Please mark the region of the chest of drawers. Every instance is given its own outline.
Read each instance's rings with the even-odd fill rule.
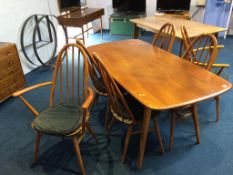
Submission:
[[[11,96],[12,93],[24,87],[25,83],[25,80],[21,65],[18,54],[15,44],[6,43],[0,42],[0,102],[1,102],[10,96]]]

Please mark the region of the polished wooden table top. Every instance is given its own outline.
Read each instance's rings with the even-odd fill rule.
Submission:
[[[104,15],[104,9],[102,8],[83,8],[85,9],[80,9],[72,11],[69,13],[61,15],[58,18],[59,23],[64,26],[78,27],[82,27],[83,25],[96,19],[97,19],[103,15]]]
[[[189,20],[171,16],[165,15],[163,16],[149,16],[144,18],[140,18],[129,20],[134,23],[138,26],[138,27],[143,28],[152,32],[156,32],[160,29],[163,24],[168,23],[168,22],[173,24],[175,26],[176,30],[176,37],[182,39],[181,30],[180,31],[181,26],[185,26],[188,32],[190,38],[195,37],[203,33],[209,33],[214,34],[219,32],[226,31],[226,29],[224,28],[219,27],[201,23]]]
[[[151,109],[160,110],[169,109],[195,103],[209,98],[217,96],[229,90],[232,85],[227,81],[191,63],[186,61],[181,58],[170,53],[155,47],[143,41],[135,39],[129,40],[117,41],[89,47],[88,50],[92,52],[96,52],[101,58],[113,77],[122,86],[132,95],[145,106]]]

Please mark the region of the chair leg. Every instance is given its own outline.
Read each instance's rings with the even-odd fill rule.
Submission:
[[[108,124],[108,129],[106,133],[107,133],[108,136],[112,128],[112,126],[115,120],[114,116],[113,116],[111,121],[109,125]]]
[[[160,152],[163,156],[164,152],[164,149],[161,136],[160,130],[157,117],[155,118],[154,119],[154,125],[155,133],[159,142],[160,148]]]
[[[95,93],[95,94],[91,108],[91,111],[93,111],[94,105],[98,102],[99,96],[99,94]]]
[[[109,113],[110,103],[108,99],[106,110],[105,113],[105,123],[104,126],[106,132],[107,130],[108,125]]]
[[[90,128],[89,124],[86,124],[86,127],[88,131],[94,138],[96,142],[97,144],[98,142],[98,140],[95,134],[91,128]]]
[[[38,161],[39,149],[41,134],[42,133],[37,132],[36,135],[35,143],[34,148],[34,163],[36,163]]]
[[[216,96],[218,97],[215,97],[216,103],[216,121],[218,122],[220,118],[220,96]]]
[[[172,111],[172,116],[171,121],[170,125],[171,123],[170,128],[170,137],[169,150],[171,151],[172,148],[174,143],[174,133],[176,122],[176,116],[175,111]]]
[[[197,106],[198,105],[194,104],[192,106],[192,116],[194,124],[196,134],[196,138],[197,144],[200,144],[200,133],[199,122],[198,117]]]
[[[82,175],[86,175],[86,174],[83,163],[80,151],[79,143],[80,141],[75,137],[77,136],[73,136],[72,140],[73,139],[74,148],[78,159],[82,174]]]
[[[124,146],[123,152],[121,158],[121,162],[124,163],[126,155],[128,150],[128,146],[130,141],[132,130],[132,125],[129,125],[126,135]]]

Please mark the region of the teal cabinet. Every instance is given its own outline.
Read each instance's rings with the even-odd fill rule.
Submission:
[[[121,19],[117,19],[111,18],[110,21],[110,34],[128,35],[133,35],[134,33],[134,25],[133,23],[129,21],[130,20],[125,18]]]
[[[121,13],[112,13],[114,14],[110,15],[109,22],[110,34],[113,35],[134,35],[134,23],[130,22],[130,19],[138,18],[143,17],[146,15],[144,14],[135,14]]]

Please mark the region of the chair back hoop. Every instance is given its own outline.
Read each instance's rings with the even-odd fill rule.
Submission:
[[[90,77],[95,88],[96,89],[101,92],[101,87],[99,87],[99,81],[98,83],[100,75],[100,74],[94,59],[93,59],[91,54],[90,53],[87,49],[79,39],[76,39],[76,43],[81,46],[86,53],[88,57],[88,69]]]
[[[99,71],[100,71],[101,78],[103,79],[105,87],[107,91],[109,98],[110,102],[110,106],[114,116],[116,115],[121,117],[123,122],[131,121],[134,122],[135,120],[135,119],[127,103],[118,86],[114,79],[112,77],[107,69],[103,63],[100,57],[95,53],[93,53],[93,59],[94,59]]]
[[[173,24],[169,23],[165,23],[160,29],[157,34],[154,35],[154,38],[152,44],[160,48],[169,52],[173,51],[172,50],[173,45],[175,40],[175,28]]]
[[[81,110],[81,106],[85,101],[89,94],[88,73],[88,67],[87,56],[83,48],[76,44],[72,43],[73,44],[67,44],[61,49],[59,53],[55,64],[55,68],[53,74],[52,85],[50,93],[50,106],[57,104],[67,104],[77,106],[77,110]],[[84,130],[85,123],[87,122],[86,116],[87,118],[87,111],[85,111],[82,120],[83,124],[82,125]]]
[[[211,34],[201,34],[193,40],[186,50],[183,56],[182,57],[186,60],[198,65],[199,66],[205,69],[210,70],[217,57],[218,51],[217,44],[217,40],[215,36]]]

